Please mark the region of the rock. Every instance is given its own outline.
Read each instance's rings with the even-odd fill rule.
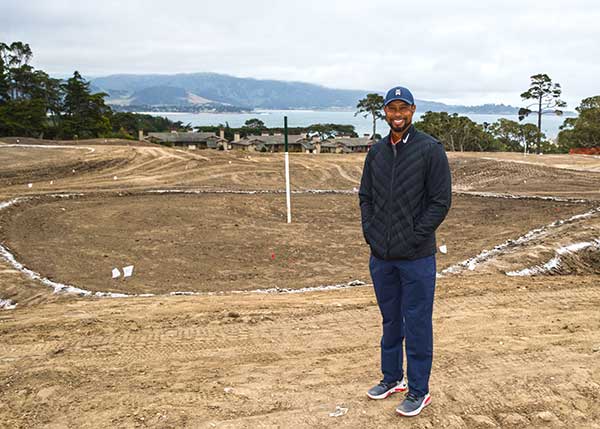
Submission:
[[[233,318],[239,318],[240,316],[240,314],[236,312],[232,311],[231,310],[228,314],[228,317]]]
[[[548,411],[544,411],[537,414],[536,415],[537,418],[545,422],[553,422],[558,420],[558,419],[552,412]]]
[[[448,415],[442,420],[442,424],[438,426],[441,427],[449,429],[460,429],[467,428],[467,426],[465,422],[460,416],[456,415]]]
[[[584,413],[588,410],[589,407],[588,402],[582,399],[578,399],[573,401],[573,406],[578,410]]]
[[[469,427],[486,428],[494,428],[498,427],[497,423],[491,418],[487,416],[483,415],[469,415],[468,418],[472,424],[469,425]]]
[[[133,322],[129,324],[129,330],[135,332],[139,331],[140,329],[139,325],[137,323]]]
[[[39,399],[44,400],[48,399],[51,396],[58,390],[58,386],[49,386],[51,387],[42,388],[36,395]]]
[[[507,414],[502,416],[502,424],[503,426],[526,427],[529,423],[528,419],[525,417],[519,414],[515,413],[510,413],[512,414]]]

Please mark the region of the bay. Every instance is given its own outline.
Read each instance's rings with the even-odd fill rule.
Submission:
[[[361,115],[355,116],[353,111],[294,110],[257,110],[251,113],[193,113],[171,112],[142,112],[156,116],[161,116],[193,126],[215,126],[229,124],[230,127],[241,127],[248,119],[257,118],[263,121],[267,127],[283,127],[284,116],[288,116],[288,127],[303,127],[319,123],[349,124],[354,126],[357,133],[361,136],[372,132],[372,121],[370,117],[365,118]],[[542,130],[548,138],[557,138],[559,127],[563,124],[565,117],[550,115],[542,117]],[[485,122],[492,123],[502,118],[518,121],[517,115],[464,114],[460,114],[480,124]],[[377,132],[382,135],[387,134],[388,126],[385,121],[377,120]],[[532,116],[523,121],[535,124],[537,120]],[[417,111],[414,116],[413,121],[418,120],[422,113]]]

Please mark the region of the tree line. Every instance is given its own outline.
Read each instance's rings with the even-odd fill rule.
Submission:
[[[560,99],[562,91],[560,84],[553,82],[547,74],[537,74],[531,77],[531,85],[521,96],[522,100],[531,103],[519,109],[518,121],[502,118],[493,123],[485,123],[479,124],[467,117],[445,112],[425,112],[414,125],[419,129],[435,137],[442,142],[447,150],[454,151],[518,151],[542,153],[565,153],[574,148],[600,148],[600,96],[595,96],[584,99],[576,109],[578,116],[573,118],[566,118],[555,142],[549,140],[541,130],[543,115],[562,115],[566,103]],[[383,109],[384,99],[380,94],[371,93],[358,102],[355,115],[371,116],[373,123],[373,135],[376,135],[376,119],[384,119]],[[521,123],[529,115],[537,116],[537,124]]]
[[[88,82],[76,71],[66,80],[52,78],[42,70],[36,70],[29,64],[33,54],[28,44],[17,42],[9,44],[0,42],[0,136],[18,136],[57,139],[80,139],[102,137],[137,138],[138,131],[155,132],[175,130],[190,131],[193,127],[180,121],[174,122],[166,118],[127,112],[115,112],[105,102],[106,93],[99,92],[93,93]],[[443,142],[447,150],[462,151],[506,151],[567,152],[573,148],[600,148],[600,95],[584,99],[576,109],[578,117],[564,119],[556,142],[550,141],[541,130],[542,116],[550,114],[560,115],[566,103],[560,99],[562,88],[545,74],[531,76],[531,87],[521,95],[523,100],[531,103],[519,110],[519,121],[500,119],[493,123],[478,124],[467,117],[445,112],[426,112],[414,125]],[[279,128],[269,129],[258,119],[250,119],[241,128],[232,128],[227,123],[212,127],[195,127],[199,131],[218,132],[221,128],[225,128],[225,137],[232,141],[236,132],[243,137],[260,134],[265,131],[284,132]],[[335,135],[356,136],[353,125],[327,124],[314,124],[307,127],[290,128],[289,133],[317,135],[323,139]],[[376,121],[383,118],[383,97],[377,94],[369,94],[363,99],[359,100],[356,113],[373,119],[373,135],[376,136]],[[537,125],[520,122],[529,115],[537,115]]]
[[[88,82],[76,70],[68,80],[52,78],[44,71],[34,69],[29,63],[33,55],[29,45],[21,42],[6,43],[0,42],[0,136],[16,136],[58,139],[80,139],[102,137],[137,138],[138,130],[153,131],[167,131],[173,129],[192,129],[180,122],[174,122],[169,119],[131,113],[115,112],[103,101],[107,94],[101,92],[93,93]]]

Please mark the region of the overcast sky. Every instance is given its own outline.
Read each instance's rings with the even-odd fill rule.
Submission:
[[[149,73],[218,72],[236,76],[301,81],[339,88],[383,91],[398,84],[409,87],[417,98],[461,104],[502,103],[520,105],[519,94],[528,88],[531,74],[546,73],[563,87],[563,97],[572,111],[585,96],[600,95],[600,2],[593,0],[495,1],[307,0],[245,0],[234,1],[171,0],[167,1],[141,0],[0,0],[0,41],[29,43],[34,53],[32,64],[52,74],[69,74],[76,70],[89,77],[118,73]]]

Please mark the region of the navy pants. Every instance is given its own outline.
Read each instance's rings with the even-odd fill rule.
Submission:
[[[433,342],[432,316],[436,275],[436,265],[435,254],[415,260],[399,260],[387,261],[371,256],[370,261],[370,271],[378,304],[383,320],[383,334],[381,340],[381,367],[384,382],[388,383],[403,379],[403,340],[405,340],[409,391],[421,397],[429,392],[429,380],[432,364]]]

